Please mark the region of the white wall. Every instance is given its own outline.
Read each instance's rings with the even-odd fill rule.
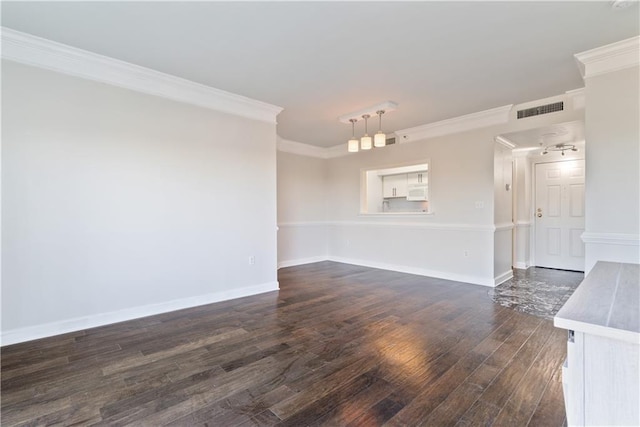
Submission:
[[[4,61],[2,72],[2,322],[3,344],[268,290],[276,289],[276,125],[226,114],[15,63]],[[255,265],[248,265],[249,256],[255,256]]]
[[[326,190],[326,161],[320,158],[310,157],[278,151],[277,156],[277,182],[278,228],[278,263],[279,267],[297,265],[327,259],[327,242],[326,205],[328,201]]]
[[[512,277],[513,239],[513,216],[512,157],[511,150],[498,143],[495,143],[494,150],[494,222],[496,229],[494,235],[494,248],[493,267],[494,283],[497,285],[507,280]]]
[[[387,147],[328,160],[328,189],[329,250],[330,258],[340,261],[489,285],[493,284],[492,246],[493,238],[493,144],[494,130],[488,128],[479,130]],[[430,177],[430,205],[433,215],[359,215],[361,170],[399,166],[410,163],[419,163],[429,159]],[[483,208],[476,208],[476,201],[483,204]]]
[[[515,214],[514,221],[515,230],[514,253],[514,268],[526,269],[531,265],[531,252],[530,248],[531,240],[531,230],[532,174],[531,161],[524,155],[514,156],[514,183],[513,181]]]
[[[501,134],[583,119],[583,107],[574,105],[571,97],[562,95],[515,106],[507,123],[449,134],[352,154],[341,152],[342,156],[310,160],[326,164],[326,218],[328,242],[326,258],[317,255],[320,251],[312,247],[325,230],[314,218],[310,224],[294,224],[295,231],[280,232],[281,266],[327,259],[492,286],[509,276],[512,258],[511,194],[505,194],[504,185],[511,182],[511,154],[505,152],[497,164],[494,155],[494,136]],[[360,215],[362,170],[388,168],[426,161],[430,161],[430,209],[433,215]],[[515,109],[558,101],[565,101],[565,111],[516,121]],[[281,175],[280,163],[278,181],[294,179],[312,168],[301,167],[299,171],[289,169]],[[294,196],[287,194],[288,188],[279,184],[279,199],[300,199],[300,192],[292,190]],[[279,212],[281,225],[289,207],[281,202]],[[494,217],[494,204],[497,196],[500,213]],[[278,158],[293,159],[299,157],[286,157],[279,151]],[[310,221],[305,213],[298,221]],[[335,156],[335,146],[326,153]],[[317,148],[308,152],[318,155]],[[310,176],[299,176],[303,182]],[[298,144],[293,148],[302,152]]]
[[[638,66],[591,77],[585,79],[586,97],[586,189],[585,200],[586,228],[584,237],[586,272],[590,270],[597,260],[639,263],[640,205],[640,86],[639,78],[640,70]]]

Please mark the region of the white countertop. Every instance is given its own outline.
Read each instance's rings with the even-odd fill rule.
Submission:
[[[554,326],[561,328],[601,336],[633,343],[640,344],[640,265],[599,261],[556,315],[554,319]]]

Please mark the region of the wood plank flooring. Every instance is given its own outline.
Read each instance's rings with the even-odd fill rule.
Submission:
[[[565,356],[565,333],[553,327],[551,321],[515,311],[492,302],[484,287],[330,262],[323,262],[279,270],[280,291],[140,319],[1,348],[1,425],[139,425],[292,426],[313,425],[342,426],[465,426],[469,425],[522,426],[526,425],[561,426],[565,422],[560,369]]]

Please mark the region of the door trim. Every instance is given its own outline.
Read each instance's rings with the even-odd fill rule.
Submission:
[[[537,266],[536,259],[536,224],[535,213],[536,191],[537,190],[536,183],[537,179],[536,170],[537,170],[536,165],[541,164],[557,163],[575,161],[585,161],[585,179],[586,177],[586,163],[584,155],[579,155],[575,157],[569,157],[565,159],[553,159],[531,158],[531,193],[529,219],[531,225],[530,228],[529,240],[530,246],[530,266],[534,267]],[[585,193],[586,191],[586,178],[585,180]]]

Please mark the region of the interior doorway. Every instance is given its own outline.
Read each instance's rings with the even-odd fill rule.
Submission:
[[[535,165],[535,195],[534,208],[535,252],[534,257],[536,266],[567,270],[584,271],[584,244],[580,238],[584,230],[584,204],[585,164],[584,160],[571,160],[546,163],[539,163]]]
[[[581,238],[584,228],[584,207],[585,173],[584,150],[585,146],[584,123],[580,120],[502,134],[498,137],[513,144],[513,223],[512,266],[517,269],[526,269],[532,266],[536,266],[579,271],[584,271],[584,245]]]

